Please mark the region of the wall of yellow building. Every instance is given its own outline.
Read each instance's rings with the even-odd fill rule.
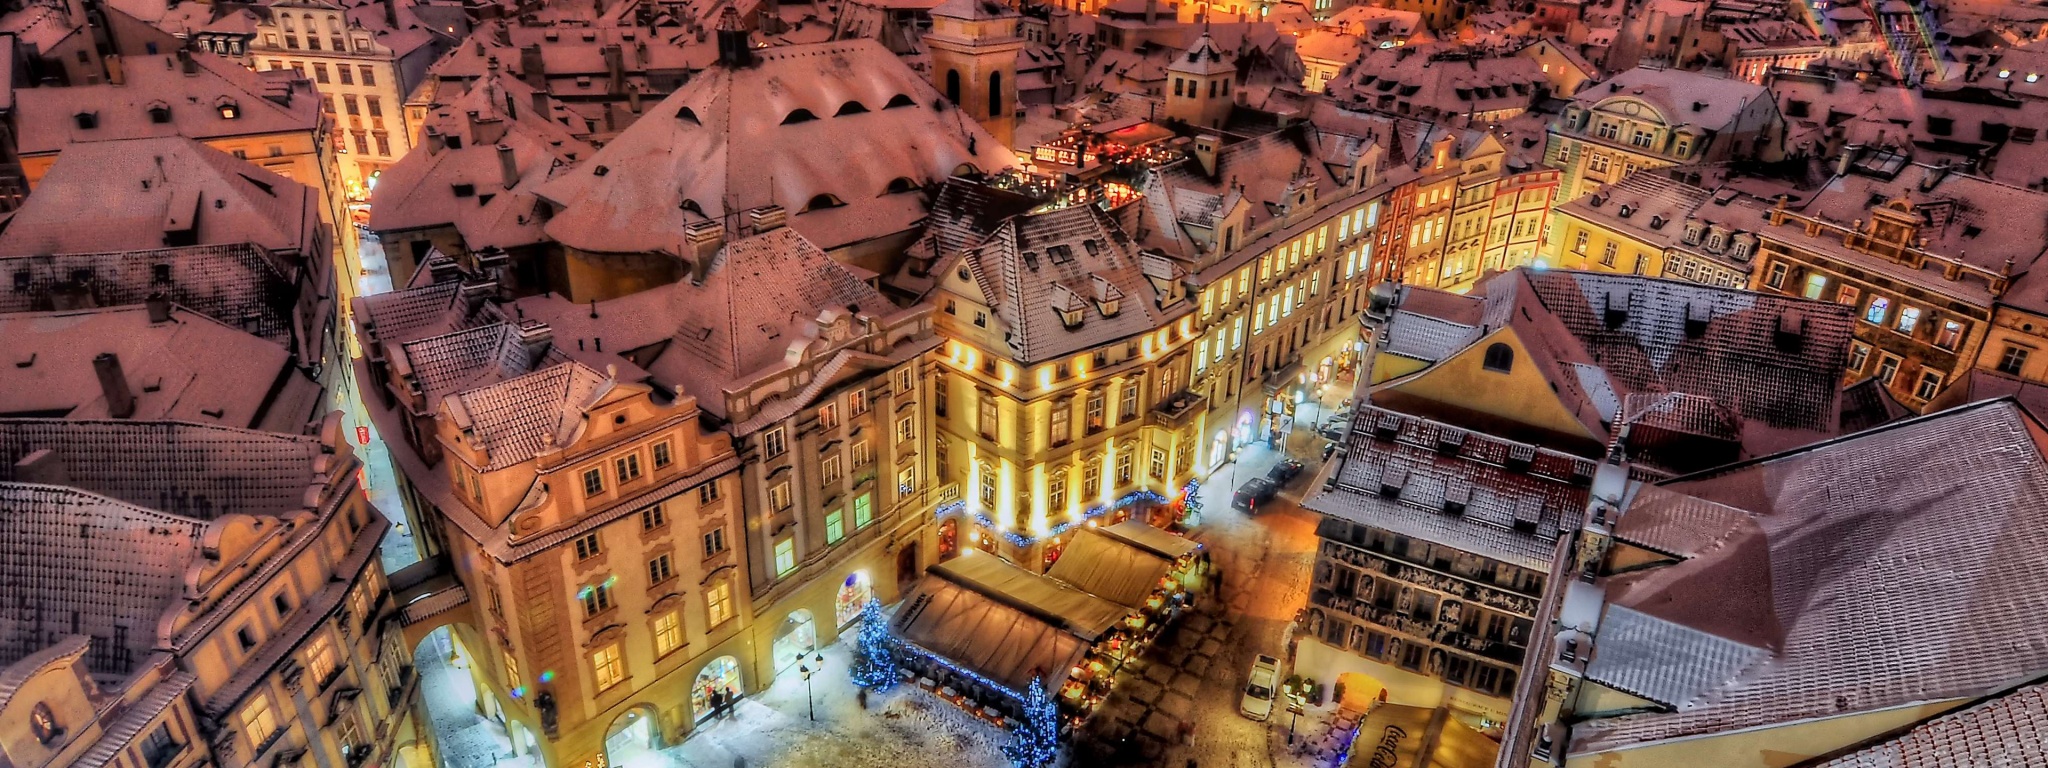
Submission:
[[[1662,708],[1662,705],[1632,694],[1615,689],[1591,680],[1586,680],[1579,686],[1574,711],[1582,715],[1591,716],[1632,710]]]
[[[565,247],[557,267],[559,274],[555,284],[562,286],[561,293],[571,301],[580,302],[610,300],[676,282],[687,276],[687,266],[680,260],[661,254],[598,254]]]
[[[1987,370],[1997,370],[2008,347],[2017,347],[2029,350],[2028,357],[2018,372],[2018,377],[2026,381],[2048,383],[2048,317],[2001,305],[1996,307],[1984,341],[1979,348],[1974,367]]]
[[[1657,276],[1664,274],[1664,254],[1661,247],[1641,241],[1596,221],[1582,219],[1560,209],[1557,213],[1555,230],[1559,235],[1550,245],[1551,264],[1559,268],[1621,274],[1638,274]],[[1616,246],[1616,256],[1612,265],[1603,263],[1605,248],[1610,243]],[[1587,235],[1587,243],[1583,253],[1576,251],[1577,236],[1582,232]]]
[[[1692,768],[1699,765],[1720,768],[1788,768],[1816,757],[1946,712],[1969,701],[1965,699],[1953,699],[1756,730],[1736,731],[1698,738],[1673,740],[1622,750],[1574,756],[1566,761],[1567,768]]]
[[[1430,362],[1409,357],[1381,352],[1374,359],[1369,384],[1375,385],[1412,374],[1428,367]]]
[[[1597,440],[1577,417],[1560,403],[1548,380],[1530,359],[1526,348],[1511,328],[1502,328],[1459,353],[1404,381],[1391,385],[1387,391],[1488,415],[1554,433]],[[1484,351],[1495,342],[1507,344],[1514,353],[1514,363],[1506,373],[1484,369]]]

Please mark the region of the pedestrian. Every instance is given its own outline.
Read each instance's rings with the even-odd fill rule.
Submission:
[[[865,711],[868,707],[868,688],[861,688],[857,693],[857,698],[860,708]]]
[[[724,695],[723,691],[714,689],[709,696],[709,703],[711,710],[711,715],[715,718],[722,717],[724,705]]]
[[[1186,762],[1186,768],[1198,768],[1198,764],[1196,758],[1188,758]]]

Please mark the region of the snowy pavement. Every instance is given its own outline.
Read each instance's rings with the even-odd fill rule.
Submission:
[[[337,392],[335,407],[344,413],[344,429],[355,448],[364,468],[363,483],[371,503],[393,523],[380,545],[380,560],[387,573],[393,573],[422,559],[407,520],[389,450],[363,404],[360,382],[354,382],[355,365],[343,368],[349,383]],[[364,271],[355,282],[359,296],[390,292],[392,286],[381,244],[375,236],[365,235],[359,240],[359,255]]]
[[[910,768],[914,766],[942,766],[946,768],[1009,768],[999,749],[1010,735],[913,686],[898,686],[890,692],[871,695],[866,710],[859,707],[855,688],[848,678],[848,644],[839,643],[821,650],[826,659],[824,669],[812,681],[818,720],[810,721],[804,682],[799,675],[784,675],[769,689],[741,701],[732,717],[706,721],[681,745],[619,763],[619,768],[812,768]]]
[[[538,762],[530,756],[516,757],[502,725],[478,715],[475,691],[466,669],[450,664],[446,630],[439,630],[423,643],[415,661],[421,677],[421,696],[426,705],[434,731],[435,749],[441,768],[538,767]]]

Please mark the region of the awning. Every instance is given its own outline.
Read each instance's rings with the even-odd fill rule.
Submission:
[[[1159,589],[1159,584],[1173,569],[1173,560],[1130,544],[1101,530],[1083,528],[1078,530],[1046,575],[1123,606],[1132,611],[1143,609],[1148,598]],[[1141,521],[1134,520],[1121,525],[1137,524],[1149,528]]]

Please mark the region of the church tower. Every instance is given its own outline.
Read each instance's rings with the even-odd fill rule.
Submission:
[[[931,10],[933,29],[922,37],[931,54],[933,83],[947,98],[985,127],[1006,148],[1013,148],[1017,105],[1016,60],[1025,43],[1018,31],[1021,16],[1011,8],[993,0],[947,0]]]
[[[1166,118],[1205,128],[1218,128],[1228,116],[1234,97],[1232,93],[1235,67],[1218,48],[1213,38],[1206,32],[1184,53],[1175,57],[1168,67],[1168,94],[1166,102]]]

